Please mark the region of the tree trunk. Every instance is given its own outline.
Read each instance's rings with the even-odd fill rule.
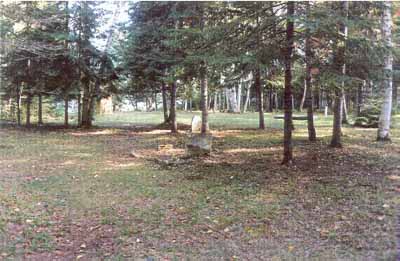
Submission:
[[[293,111],[295,110],[295,103],[293,94],[291,96],[292,112]]]
[[[202,115],[201,134],[205,134],[209,131],[208,116],[208,100],[207,102],[208,96],[208,85],[207,78],[206,65],[202,62],[200,70],[200,93],[201,97],[200,104]]]
[[[218,108],[221,113],[224,109],[224,103],[223,94],[223,90],[220,90],[218,95],[219,99],[219,108]]]
[[[81,95],[79,92],[77,100],[78,102],[77,123],[78,126],[81,126],[82,118],[82,108]]]
[[[20,127],[21,123],[21,113],[22,101],[23,85],[24,84],[21,84],[19,90],[18,89],[17,100],[17,123]]]
[[[213,111],[214,112],[218,110],[218,94],[217,90],[215,90],[214,95]]]
[[[27,95],[26,106],[26,126],[29,127],[30,127],[31,123],[30,124],[31,120],[30,122],[31,114],[31,102],[32,98],[31,94],[29,94]]]
[[[342,90],[342,97],[343,95],[342,100],[343,103],[342,108],[343,106],[342,113],[343,113],[342,118],[342,124],[348,124],[348,115],[347,104],[346,95],[343,89]]]
[[[148,111],[152,111],[153,109],[153,101],[152,96],[150,93],[150,97],[147,97],[148,107]]]
[[[392,22],[391,13],[392,5],[391,1],[385,1],[382,22],[382,34],[384,46],[387,48],[384,58],[384,70],[383,93],[383,101],[381,109],[381,113],[379,119],[377,138],[378,141],[383,141],[390,140],[390,125],[391,121],[392,99],[393,69],[392,38],[391,26]]]
[[[396,104],[397,108],[399,108],[400,110],[400,82],[395,82],[397,83],[393,83],[393,84],[397,85],[393,87],[396,88],[396,95],[397,99],[396,100]]]
[[[268,93],[268,112],[273,112],[273,95],[272,88],[269,88]]]
[[[65,3],[65,28],[64,26],[65,34],[68,36],[69,34],[69,4],[67,0]],[[67,90],[64,97],[64,126],[67,127],[68,127],[68,97]],[[65,52],[68,53],[68,37],[64,39],[64,42]],[[66,90],[71,86],[65,86],[65,90]]]
[[[314,125],[314,119],[313,110],[314,112],[313,103],[314,105],[313,98],[312,77],[311,72],[312,62],[311,39],[310,30],[307,28],[306,33],[305,53],[306,67],[306,72],[305,85],[304,87],[305,91],[303,97],[302,104],[305,102],[307,109],[307,117],[308,137],[310,142],[316,141],[316,131]],[[308,22],[310,19],[310,6],[309,2],[305,2],[306,6],[307,20]],[[304,98],[306,99],[304,102]],[[302,110],[302,105],[301,107]]]
[[[11,96],[9,100],[10,108],[10,118],[13,122],[15,119],[15,103],[13,98]]]
[[[257,67],[255,71],[254,72],[254,82],[256,94],[257,104],[257,109],[259,113],[259,129],[265,129],[264,117],[263,104],[263,95],[261,86],[260,71],[260,70],[257,64]]]
[[[38,123],[39,127],[41,125],[43,125],[42,114],[42,95],[40,94],[38,94]]]
[[[224,88],[225,99],[225,103],[226,107],[225,107],[227,112],[231,111],[230,110],[229,96],[229,92],[228,88]]]
[[[67,93],[64,97],[64,126],[67,127],[68,127],[69,124],[68,119],[69,119],[68,112],[68,106],[69,102]]]
[[[247,112],[247,109],[249,105],[250,95],[250,89],[251,85],[249,84],[248,84],[246,92],[246,98],[243,110],[245,112]]]
[[[314,117],[313,110],[314,112],[313,101],[313,96],[311,82],[310,80],[310,84],[308,88],[306,101],[307,111],[307,119],[308,135],[309,141],[316,141],[316,132],[314,124]]]
[[[242,88],[242,79],[241,79],[238,86],[237,97],[238,112],[240,113],[241,111],[241,104]]]
[[[293,159],[292,144],[292,130],[293,126],[292,119],[292,85],[291,81],[292,81],[291,67],[292,53],[294,42],[294,24],[293,20],[294,10],[294,2],[290,0],[287,4],[287,12],[286,39],[287,45],[284,56],[285,68],[285,76],[284,99],[284,152],[282,164],[291,164]]]
[[[171,124],[171,132],[173,133],[177,133],[177,129],[176,112],[176,83],[174,82],[173,81],[170,85],[170,93],[171,91],[170,98],[170,111],[169,120]]]
[[[320,112],[324,111],[326,109],[324,108],[326,103],[324,99],[324,91],[322,90],[322,86],[320,86],[319,97],[319,105],[318,105]]]
[[[372,94],[373,96],[374,88],[374,81],[370,80],[367,85],[366,92],[366,98],[371,98]]]
[[[90,128],[92,124],[92,120],[90,110],[90,87],[88,82],[85,82],[83,86],[84,86],[83,91],[82,110],[82,127],[86,128]]]
[[[314,96],[313,94],[314,99],[314,103],[313,105],[315,109],[320,110],[321,110],[320,105],[320,87],[316,87],[318,88],[314,88],[314,94],[313,92]],[[318,84],[316,84],[312,86],[314,86],[314,87]]]
[[[307,79],[304,80],[304,85],[303,94],[300,105],[299,110],[301,113],[303,110],[303,106],[304,108],[305,101],[307,94],[307,82],[306,84]]]
[[[332,137],[330,145],[332,147],[340,148],[342,147],[341,138],[342,134],[341,130],[342,120],[341,121],[342,113],[342,108],[343,108],[342,104],[343,104],[341,92],[336,90],[335,94],[333,111],[334,115],[333,124],[333,128]]]
[[[240,113],[239,104],[238,106],[237,99],[237,91],[235,87],[234,87],[229,90],[231,90],[231,94],[230,98],[232,110],[235,113]]]
[[[361,112],[361,110],[363,102],[363,88],[366,84],[366,82],[364,79],[363,83],[358,86],[356,98],[355,104],[356,104],[355,112],[355,116],[358,117]]]
[[[92,87],[91,92],[91,93],[89,101],[88,112],[89,118],[91,123],[90,126],[92,126],[92,124],[96,111],[96,105],[97,97],[99,97],[96,93],[96,89],[98,89],[100,88],[96,86],[96,81],[94,84],[94,90]],[[97,93],[100,94],[100,91]]]
[[[236,93],[236,88],[234,87],[230,88],[228,88],[226,92],[227,93],[227,97],[228,101],[227,101],[229,105],[229,109],[228,110],[229,112],[238,113],[238,109]]]
[[[341,148],[342,146],[341,140],[342,132],[342,126],[343,106],[344,80],[343,78],[340,88],[336,88],[335,92],[333,113],[334,113],[332,138],[330,145],[332,147]],[[337,73],[344,76],[346,72],[345,59],[345,49],[346,39],[342,40],[337,40],[335,51],[334,60],[335,69]],[[341,13],[343,17],[347,17],[348,11],[348,2],[344,1],[339,3]],[[338,34],[341,35],[347,36],[347,28],[345,22],[340,22],[339,27]]]
[[[167,94],[166,87],[164,82],[162,82],[162,87],[161,85],[162,89],[161,88],[162,92],[162,96],[163,108],[164,119],[164,123],[167,123],[169,119],[168,113],[167,100]]]
[[[155,92],[154,95],[155,111],[157,112],[158,111],[157,98],[157,92]]]

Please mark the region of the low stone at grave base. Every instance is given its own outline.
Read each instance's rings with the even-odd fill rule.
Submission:
[[[208,155],[211,153],[212,145],[212,136],[210,135],[198,134],[200,135],[191,135],[188,140],[186,144],[186,152],[187,156],[197,156]]]

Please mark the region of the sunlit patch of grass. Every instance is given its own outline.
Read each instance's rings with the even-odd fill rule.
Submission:
[[[110,135],[117,134],[118,132],[118,130],[114,129],[102,129],[104,130],[99,130],[83,132],[72,132],[71,135],[80,137],[81,136],[95,136],[106,135]]]
[[[256,224],[252,225],[249,225],[244,227],[244,231],[251,237],[254,238],[258,238],[267,236],[270,232],[270,229],[268,225],[266,224]]]
[[[246,148],[228,149],[224,151],[227,153],[257,153],[276,150],[278,149],[274,148],[266,147],[268,148]]]

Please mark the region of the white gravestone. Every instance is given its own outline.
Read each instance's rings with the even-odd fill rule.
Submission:
[[[194,117],[193,115],[191,126],[191,132],[194,133],[201,132],[201,127],[202,121],[200,116],[196,115]]]

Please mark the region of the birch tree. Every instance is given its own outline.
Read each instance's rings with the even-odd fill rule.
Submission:
[[[391,8],[392,4],[391,1],[386,1],[382,4],[384,5],[383,11],[382,22],[382,37],[383,43],[386,49],[384,59],[384,79],[382,85],[383,98],[383,102],[381,108],[381,113],[379,119],[378,131],[377,136],[377,140],[380,141],[390,140],[390,124],[391,120],[392,100],[392,88],[393,80],[392,82],[393,67],[392,42],[392,37],[391,33],[392,27]]]

